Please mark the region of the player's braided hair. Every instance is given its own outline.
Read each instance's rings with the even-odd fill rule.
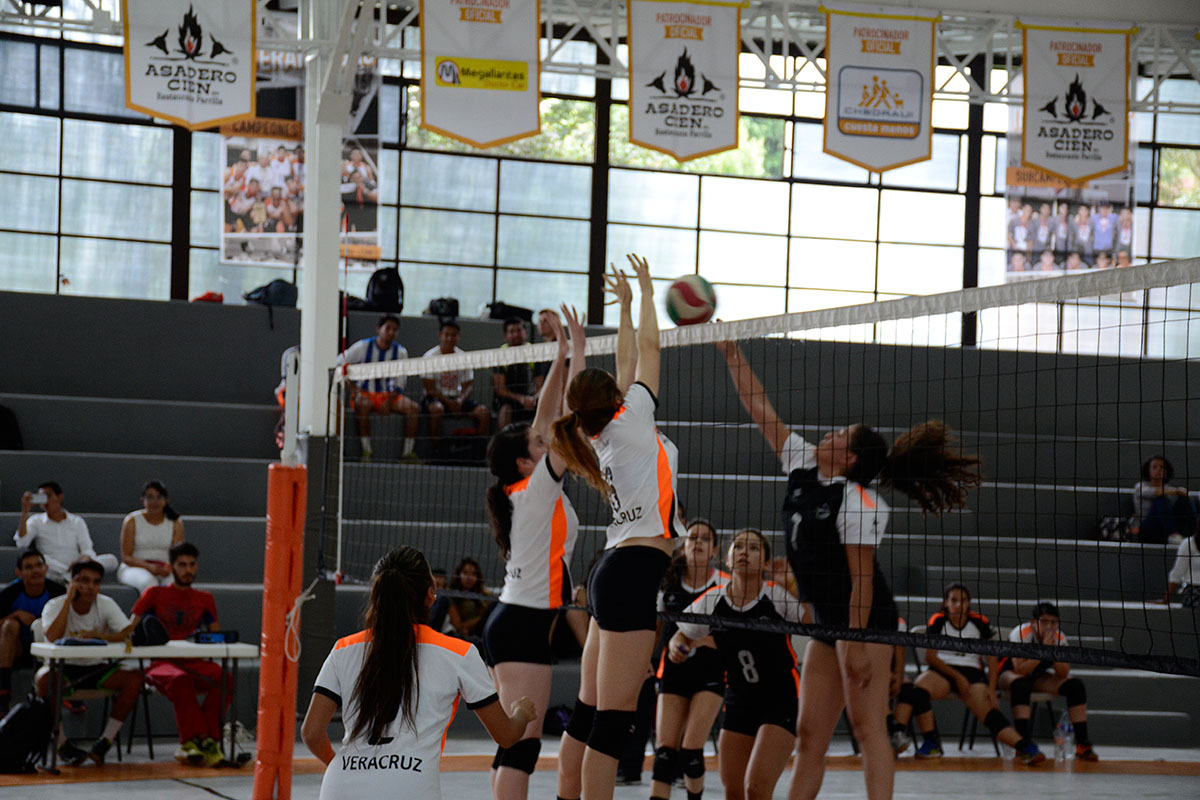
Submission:
[[[568,387],[566,400],[570,413],[556,420],[552,425],[552,447],[565,462],[568,469],[581,476],[608,499],[610,489],[600,469],[594,450],[584,438],[598,435],[614,417],[624,398],[614,377],[603,369],[587,368],[577,374]]]
[[[388,725],[398,718],[402,724],[415,730],[415,716],[419,695],[417,625],[427,621],[426,599],[433,580],[429,566],[423,552],[407,546],[399,546],[378,560],[374,569],[368,605],[364,613],[364,627],[370,637],[366,655],[352,694],[358,710],[351,738],[365,737],[369,744],[378,743],[383,737]]]
[[[955,447],[950,430],[941,420],[930,420],[916,425],[898,438],[889,451],[881,434],[864,425],[855,425],[848,448],[858,457],[846,475],[849,479],[865,486],[878,477],[881,484],[891,486],[907,495],[919,504],[924,512],[940,513],[964,505],[968,490],[979,486],[983,479],[976,469],[981,462],[977,456],[960,454]]]

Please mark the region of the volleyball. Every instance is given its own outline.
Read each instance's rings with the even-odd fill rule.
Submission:
[[[676,280],[667,291],[666,307],[669,317],[676,325],[680,326],[707,322],[715,314],[716,298],[712,285],[700,275],[687,275]]]

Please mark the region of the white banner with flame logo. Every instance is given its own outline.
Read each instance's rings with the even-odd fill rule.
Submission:
[[[1022,117],[1022,164],[1042,170],[1073,184],[1125,170],[1128,163],[1128,98],[1131,31],[1018,24],[1023,28],[1024,94]]]
[[[540,11],[540,0],[421,0],[420,18],[422,49],[421,92],[422,127],[476,147],[489,148],[539,133],[540,67],[538,30]]]
[[[644,0],[628,0],[630,142],[668,154],[681,162],[738,147],[738,58],[740,50],[740,6],[711,2],[697,3]]]
[[[256,17],[254,0],[208,0],[199,4],[191,0],[122,0],[127,107],[196,130],[255,115],[255,45]]]
[[[824,124],[824,151],[872,171],[881,172],[931,158],[934,45],[934,26],[940,18],[937,12],[903,8],[902,13],[822,6],[827,16],[826,51],[827,65],[826,104]]]

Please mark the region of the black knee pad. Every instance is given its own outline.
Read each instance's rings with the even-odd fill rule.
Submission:
[[[674,748],[663,746],[655,749],[652,771],[652,780],[669,784],[674,781],[676,774],[676,762],[680,752]]]
[[[578,698],[565,731],[570,737],[578,741],[586,743],[590,735],[596,712],[596,707],[585,703]]]
[[[587,739],[587,746],[591,749],[619,760],[636,724],[636,712],[612,709],[596,710],[591,732]]]
[[[520,740],[512,746],[503,750],[499,765],[519,770],[531,775],[535,769],[541,747],[541,740],[536,738],[528,738]]]
[[[1087,696],[1085,687],[1082,681],[1077,678],[1071,678],[1061,684],[1059,688],[1059,694],[1065,698],[1067,703],[1068,707],[1073,707],[1087,703]]]
[[[682,764],[682,771],[685,777],[690,778],[702,778],[705,774],[705,763],[703,749],[684,749],[680,752]]]
[[[506,749],[502,747],[498,747],[491,765],[491,769],[497,769],[502,763],[503,755]]]
[[[984,720],[984,723],[993,736],[997,736],[1004,728],[1008,727],[1010,723],[1003,713],[995,709],[989,711]]]
[[[915,715],[923,714],[932,710],[932,701],[928,691],[920,687],[912,686],[909,701],[913,709]]]
[[[1032,688],[1032,684],[1028,677],[1022,677],[1014,680],[1009,687],[1012,706],[1029,706],[1031,702]]]

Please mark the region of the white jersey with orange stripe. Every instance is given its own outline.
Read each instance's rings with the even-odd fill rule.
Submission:
[[[1017,626],[1011,630],[1008,638],[1010,642],[1025,643],[1041,643],[1035,634],[1032,623],[1028,622]],[[1061,630],[1056,632],[1056,646],[1068,646],[1068,640]]]
[[[474,644],[438,633],[423,624],[417,628],[419,689],[412,727],[393,719],[378,743],[350,738],[359,710],[351,698],[370,643],[370,633],[366,630],[337,641],[322,667],[313,690],[332,699],[341,707],[346,732],[342,746],[325,771],[320,794],[321,800],[351,797],[395,796],[440,798],[440,760],[447,730],[462,702],[472,710],[499,700],[490,675]]]
[[[633,384],[626,393],[623,404],[602,431],[592,441],[602,474],[608,484],[613,520],[607,528],[606,548],[612,548],[629,539],[658,537],[671,538],[684,536],[686,532],[678,518],[676,500],[678,450],[671,441],[657,432],[654,416],[657,400],[645,385],[639,382]]]
[[[505,491],[513,507],[510,552],[506,565],[504,586],[499,598],[501,602],[541,609],[559,608],[564,602],[564,591],[569,592],[571,585],[567,565],[572,557],[578,530],[578,517],[569,499],[563,492],[564,476],[555,475],[547,457],[543,456],[529,477],[506,487]]]

